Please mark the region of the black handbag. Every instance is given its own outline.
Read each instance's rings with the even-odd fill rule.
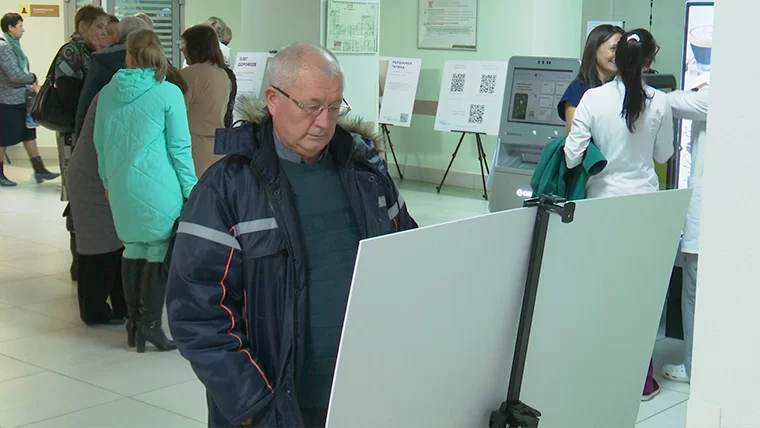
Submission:
[[[72,133],[75,129],[75,118],[80,94],[83,87],[83,81],[74,77],[64,76],[56,80],[54,71],[56,61],[62,50],[63,46],[55,56],[46,76],[45,80],[36,96],[30,112],[33,119],[36,123],[48,129],[62,133]]]

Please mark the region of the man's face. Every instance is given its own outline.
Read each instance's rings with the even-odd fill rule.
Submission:
[[[307,161],[315,161],[333,138],[339,116],[339,108],[343,99],[343,87],[341,75],[335,78],[329,78],[317,67],[306,66],[301,68],[296,84],[286,88],[281,88],[287,95],[272,87],[267,88],[266,93],[267,104],[272,117],[275,131],[282,143]],[[325,107],[320,113],[318,107]],[[327,107],[332,107],[329,112]]]

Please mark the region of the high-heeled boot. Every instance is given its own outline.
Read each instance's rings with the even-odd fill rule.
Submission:
[[[138,354],[144,352],[146,341],[151,343],[160,351],[170,351],[177,348],[174,342],[167,338],[162,328],[162,316],[165,299],[167,280],[166,272],[162,263],[148,263],[144,267],[140,293],[141,298],[140,313],[136,338]]]
[[[128,347],[136,347],[136,334],[139,322],[140,306],[140,291],[141,281],[146,260],[128,259],[123,257],[122,262],[122,281],[127,310],[127,319],[126,326]]]

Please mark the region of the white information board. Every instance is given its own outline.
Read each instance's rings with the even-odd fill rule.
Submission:
[[[326,428],[444,427],[449,428],[487,427],[489,414],[506,398],[532,238],[535,208],[502,212],[362,241],[359,251],[341,341]],[[559,216],[551,213],[522,388],[522,401],[542,412],[540,428],[635,427],[646,374],[690,196],[690,189],[631,196],[577,201],[575,221],[563,225]]]
[[[477,50],[478,0],[418,0],[418,48],[437,49]]]
[[[591,32],[597,27],[603,25],[610,25],[617,26],[624,29],[625,21],[587,21],[587,32],[586,37],[588,37]]]
[[[384,124],[406,127],[410,126],[422,63],[421,59],[392,57],[380,57],[380,106],[379,123]]]
[[[274,55],[266,52],[241,52],[237,54],[233,70],[237,80],[237,92],[238,96],[247,96],[255,98],[259,97],[266,70],[267,60]]]
[[[369,53],[373,54],[378,52],[379,36],[379,21],[380,5],[376,2],[361,2],[332,0],[328,2],[327,23],[327,48],[336,53]]]
[[[499,131],[507,73],[508,62],[468,61],[446,61],[444,69],[434,129],[438,131],[456,131],[480,133],[497,136]]]

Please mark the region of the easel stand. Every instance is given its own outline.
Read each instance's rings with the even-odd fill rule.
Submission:
[[[515,350],[507,396],[507,400],[501,404],[500,408],[492,412],[489,423],[489,428],[538,428],[541,413],[520,401],[520,395],[536,300],[542,262],[550,216],[552,212],[561,215],[563,223],[571,223],[574,218],[575,204],[554,196],[543,195],[538,198],[525,200],[524,207],[537,207],[537,215],[533,235],[528,269]]]
[[[9,165],[11,164],[11,161],[7,153],[7,150],[5,154],[6,155],[4,155],[6,163]]]
[[[388,124],[381,124],[381,127],[383,135],[388,144],[392,154],[399,176],[400,180],[403,180],[403,175],[401,172],[400,168],[395,152],[393,144],[391,140],[390,133],[388,126]]]
[[[462,134],[454,152],[453,151],[452,158],[439,185],[436,192],[440,193],[442,187],[459,150],[464,138],[468,134],[473,134],[476,138],[476,142],[478,153],[478,157],[480,165],[483,189],[483,198],[488,201],[488,195],[486,185],[486,173],[490,175],[490,171],[488,166],[487,159],[482,143],[481,137],[482,133],[477,133],[462,131],[450,131]],[[483,171],[485,166],[485,172]]]

